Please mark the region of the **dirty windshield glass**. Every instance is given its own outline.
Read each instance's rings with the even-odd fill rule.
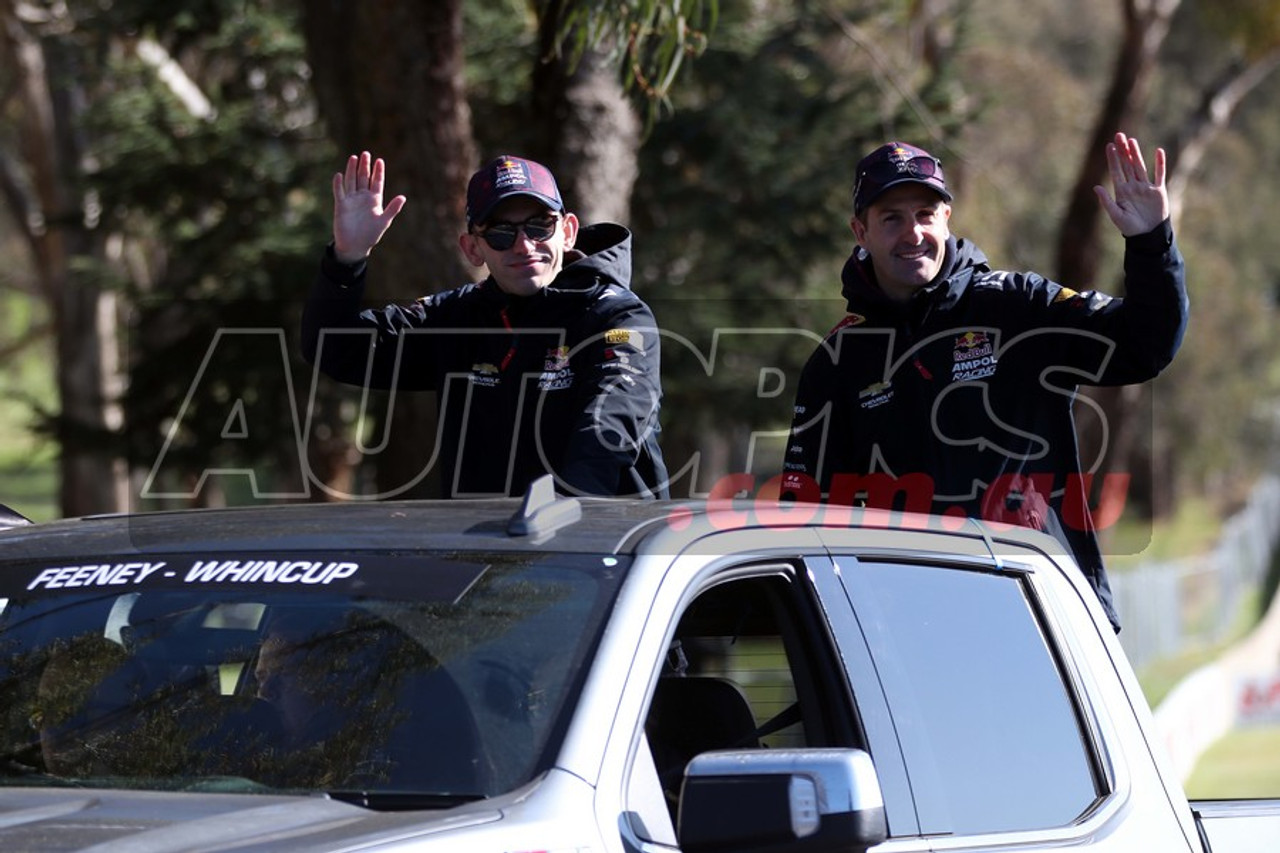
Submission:
[[[407,555],[240,554],[228,556],[152,555],[100,562],[0,565],[0,785],[81,785],[178,790],[379,792],[438,796],[444,801],[492,795],[527,781],[546,761],[618,585],[618,559],[610,557],[459,554]]]

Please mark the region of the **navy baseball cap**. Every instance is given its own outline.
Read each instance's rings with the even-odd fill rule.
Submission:
[[[928,187],[936,192],[947,202],[954,200],[947,188],[940,160],[919,147],[899,142],[888,142],[869,153],[858,163],[854,188],[854,215],[860,214],[889,188],[906,183],[917,183]]]
[[[486,164],[470,178],[467,193],[466,215],[468,226],[474,226],[485,222],[498,204],[507,199],[518,196],[527,196],[533,198],[554,212],[562,212],[564,207],[555,179],[549,169],[535,161],[508,155],[500,155]]]

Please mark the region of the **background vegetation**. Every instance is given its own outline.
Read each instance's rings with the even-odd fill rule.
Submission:
[[[506,149],[550,161],[585,220],[619,219],[636,230],[636,284],[676,343],[666,348],[664,446],[680,477],[675,493],[705,492],[723,474],[750,470],[762,482],[778,470],[795,372],[819,335],[843,315],[837,277],[851,245],[847,224],[852,167],[861,152],[887,138],[909,138],[942,155],[958,199],[953,225],[1005,268],[1034,268],[1073,286],[1118,290],[1122,243],[1098,217],[1088,188],[1101,179],[1099,142],[1119,128],[1171,151],[1179,239],[1189,262],[1194,318],[1182,355],[1156,383],[1098,397],[1113,429],[1106,464],[1136,473],[1121,551],[1146,548],[1152,519],[1176,518],[1182,505],[1211,514],[1229,511],[1272,455],[1280,364],[1274,326],[1280,283],[1280,244],[1265,238],[1259,219],[1280,201],[1280,123],[1276,119],[1280,3],[1270,0],[1071,0],[931,0],[600,2],[561,0],[358,4],[278,0],[0,0],[0,162],[0,353],[6,357],[0,418],[0,498],[33,517],[192,504],[428,493],[432,482],[411,483],[430,453],[431,400],[371,400],[320,379],[294,357],[298,307],[328,233],[328,179],[347,152],[366,147],[388,158],[391,187],[411,201],[376,256],[375,299],[407,299],[475,277],[454,246],[465,178],[481,158]],[[722,341],[715,365],[703,361],[724,328],[759,332]],[[1088,451],[1097,428],[1084,409],[1081,430]]]

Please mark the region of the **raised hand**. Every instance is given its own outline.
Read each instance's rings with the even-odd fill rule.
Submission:
[[[1133,236],[1151,231],[1168,217],[1170,209],[1167,189],[1165,185],[1166,171],[1166,155],[1163,149],[1157,147],[1154,174],[1149,180],[1139,141],[1117,132],[1114,142],[1107,144],[1107,157],[1114,194],[1114,200],[1103,186],[1095,186],[1095,191],[1112,221],[1124,237]]]
[[[406,202],[406,196],[398,195],[383,205],[383,193],[385,177],[385,164],[381,158],[373,159],[368,151],[349,157],[344,171],[333,175],[334,217],[333,233],[335,257],[342,262],[354,263],[366,258],[385,233]]]

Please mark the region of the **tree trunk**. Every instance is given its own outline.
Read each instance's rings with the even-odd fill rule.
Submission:
[[[1093,188],[1105,181],[1108,171],[1105,148],[1117,131],[1135,132],[1130,126],[1146,101],[1149,81],[1158,59],[1158,53],[1180,0],[1122,0],[1124,28],[1109,89],[1089,139],[1059,234],[1056,277],[1063,284],[1079,291],[1098,286],[1102,212]],[[1133,425],[1133,405],[1139,397],[1120,388],[1091,388],[1086,392],[1100,407],[1110,436],[1103,447],[1104,435],[1098,430],[1082,430],[1080,437],[1082,457],[1088,459],[1103,455],[1102,473],[1133,468],[1137,457],[1134,450],[1140,431]],[[1095,477],[1095,514],[1112,519],[1120,508],[1106,503],[1126,499],[1128,495],[1098,490],[1106,478]]]
[[[107,435],[123,425],[118,395],[121,383],[115,303],[88,277],[72,278],[73,259],[101,255],[101,246],[88,225],[85,201],[75,184],[82,172],[83,146],[77,121],[84,96],[76,81],[85,79],[71,40],[58,34],[42,37],[34,33],[18,15],[12,1],[0,7],[6,67],[17,82],[14,91],[23,164],[28,174],[29,195],[7,180],[5,196],[29,246],[40,292],[50,307],[55,339],[55,371],[61,409],[59,419],[61,512],[66,517],[125,509],[129,497],[125,461],[110,451]]]
[[[478,163],[464,87],[462,37],[462,0],[405,3],[394,0],[302,0],[303,26],[318,104],[343,158],[334,168],[340,170],[347,154],[367,150],[387,162],[387,197],[404,192],[409,202],[370,259],[370,300],[375,303],[408,302],[430,292],[447,289],[477,277],[457,248],[457,236],[464,224],[466,182]],[[436,410],[434,395],[399,393],[391,407],[389,445],[377,456],[378,492],[384,496],[417,497],[434,495],[438,490],[438,471],[415,483],[428,464],[434,449]]]
[[[1145,96],[1145,83],[1179,0],[1141,3],[1126,2],[1126,33],[1111,93],[1090,145],[1061,236],[1059,258],[1059,280],[1078,289],[1090,286],[1097,276],[1099,207],[1091,189],[1107,175],[1103,147],[1131,114],[1136,114]],[[1242,99],[1280,66],[1280,49],[1273,49],[1253,60],[1233,65],[1203,91],[1198,107],[1180,126],[1175,138],[1167,144],[1170,217],[1176,233],[1188,184],[1212,141],[1228,126]],[[1111,442],[1102,448],[1099,431],[1081,431],[1082,454],[1087,458],[1103,452],[1103,470],[1135,469],[1154,460],[1174,459],[1155,434],[1149,437],[1153,446],[1141,453],[1138,444],[1144,437],[1135,420],[1136,407],[1148,399],[1131,388],[1090,388],[1089,397],[1099,404],[1111,430]],[[1136,486],[1156,517],[1173,504],[1166,491],[1175,488],[1175,477],[1168,471],[1158,482],[1140,483]],[[1098,492],[1098,514],[1113,518],[1120,508],[1101,505],[1111,499]]]
[[[1088,141],[1059,235],[1057,258],[1057,280],[1076,290],[1090,289],[1097,283],[1100,242],[1099,226],[1102,213],[1093,188],[1104,181],[1108,174],[1105,147],[1117,131],[1134,132],[1130,126],[1145,104],[1150,77],[1157,63],[1158,53],[1180,0],[1122,0],[1124,28],[1108,93]]]
[[[1169,174],[1167,181],[1170,204],[1170,217],[1176,233],[1184,207],[1186,192],[1192,178],[1214,140],[1228,127],[1242,100],[1280,66],[1280,46],[1250,61],[1242,61],[1229,67],[1202,92],[1198,107],[1179,128],[1168,149]],[[1154,516],[1158,518],[1173,507],[1172,495],[1177,486],[1176,465],[1179,458],[1165,433],[1155,429],[1152,439],[1151,458],[1163,461],[1165,471],[1152,485],[1151,504]]]
[[[631,194],[638,175],[638,153],[641,142],[641,121],[622,86],[617,69],[608,62],[603,49],[588,49],[571,71],[557,50],[556,39],[557,2],[542,13],[539,37],[541,61],[533,73],[533,114],[539,122],[537,154],[555,173],[567,206],[586,224],[609,221],[627,224],[630,220]]]

